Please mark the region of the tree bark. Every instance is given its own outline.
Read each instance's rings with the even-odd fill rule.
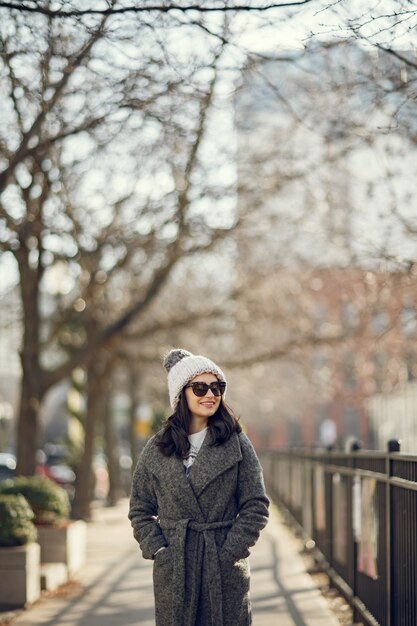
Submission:
[[[21,386],[17,432],[17,475],[23,475],[30,476],[35,474],[36,466],[36,451],[39,445],[39,438],[40,432],[38,415],[40,405],[42,398],[36,385],[36,373],[32,373],[24,370]]]
[[[107,459],[107,466],[109,478],[109,491],[107,497],[107,502],[108,506],[112,506],[116,505],[121,495],[120,474],[120,466],[119,461],[118,446],[111,407],[111,390],[106,393],[106,399],[104,411],[104,431],[105,451]]]
[[[85,432],[84,449],[81,461],[76,471],[76,476],[75,495],[72,510],[72,516],[76,519],[90,520],[91,516],[91,503],[94,493],[95,478],[93,472],[93,468],[95,437],[97,432],[97,427],[103,414],[105,404],[103,391],[105,382],[107,377],[107,373],[99,355],[96,361],[87,368],[87,408],[85,420]]]
[[[40,326],[39,313],[39,285],[41,274],[39,267],[31,267],[29,260],[29,251],[26,245],[26,236],[22,234],[20,240],[20,248],[16,253],[21,277],[20,284],[24,323],[24,332],[22,342],[21,358],[22,368],[22,378],[16,439],[17,443],[17,473],[24,475],[34,475],[36,467],[36,452],[39,445],[39,410],[45,392],[42,385],[43,381],[43,371],[39,362],[39,330]]]
[[[136,419],[138,404],[138,398],[139,374],[133,367],[130,367],[128,374],[129,378],[129,395],[130,399],[129,416],[129,435],[130,451],[132,462],[132,473],[135,469],[138,457],[138,439],[136,429]]]

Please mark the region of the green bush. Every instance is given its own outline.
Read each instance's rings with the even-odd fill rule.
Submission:
[[[48,478],[35,476],[29,477],[20,476],[12,480],[0,484],[0,494],[14,495],[21,494],[27,499],[35,515],[35,524],[47,524],[58,525],[68,519],[70,511],[70,505],[68,496],[65,490],[60,487]]]
[[[0,494],[0,546],[11,546],[22,545],[36,540],[37,533],[36,528],[33,523],[34,514],[26,499],[21,495],[4,495]]]

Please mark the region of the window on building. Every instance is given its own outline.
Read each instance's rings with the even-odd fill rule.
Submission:
[[[343,327],[350,330],[356,328],[359,322],[359,317],[356,305],[352,302],[343,302],[341,306],[341,318]]]
[[[416,354],[412,351],[407,351],[405,355],[405,362],[407,373],[407,380],[411,382],[417,380],[417,359]]]
[[[329,410],[327,405],[316,405],[314,413],[314,417],[316,424],[319,424],[328,417],[329,413]]]
[[[374,334],[382,334],[388,328],[389,322],[389,314],[385,311],[377,311],[373,313],[371,321],[371,327]]]
[[[325,384],[329,383],[330,377],[329,357],[322,351],[317,350],[313,352],[312,358],[313,380],[318,384]]]
[[[386,376],[387,368],[387,358],[386,353],[378,352],[373,355],[373,365],[374,367],[373,372],[373,376],[376,390],[382,392]]]
[[[353,391],[356,387],[357,383],[356,364],[356,360],[354,352],[348,352],[343,355],[343,361],[342,365],[343,369],[343,379],[345,388]]]
[[[301,445],[302,439],[301,434],[301,430],[300,425],[297,419],[290,419],[288,423],[288,440],[291,445]]]
[[[359,413],[356,407],[348,405],[344,407],[343,414],[343,421],[345,433],[346,436],[353,436],[358,438],[360,434],[359,421]]]
[[[315,308],[314,315],[314,325],[316,330],[320,330],[323,325],[328,321],[328,310],[327,306],[323,303],[318,303]]]
[[[411,336],[417,334],[417,308],[410,306],[404,306],[400,314],[400,320],[402,332],[407,336]]]

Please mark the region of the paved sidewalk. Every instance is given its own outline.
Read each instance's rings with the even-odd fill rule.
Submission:
[[[133,539],[127,515],[127,500],[123,500],[116,508],[96,508],[93,522],[89,524],[88,537],[88,563],[76,577],[80,585],[72,596],[45,598],[12,622],[14,626],[154,626],[152,579],[152,562],[143,560]],[[303,562],[297,551],[298,544],[283,524],[278,513],[272,509],[270,520],[251,556],[251,593],[254,621],[254,626],[337,626],[338,622],[330,612],[326,602],[304,569]]]

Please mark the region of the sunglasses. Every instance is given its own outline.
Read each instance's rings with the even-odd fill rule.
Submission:
[[[202,397],[206,395],[209,389],[210,389],[214,396],[218,397],[223,395],[225,391],[226,387],[226,383],[222,381],[216,381],[209,384],[201,381],[196,381],[185,386],[187,387],[191,387],[195,396]]]

